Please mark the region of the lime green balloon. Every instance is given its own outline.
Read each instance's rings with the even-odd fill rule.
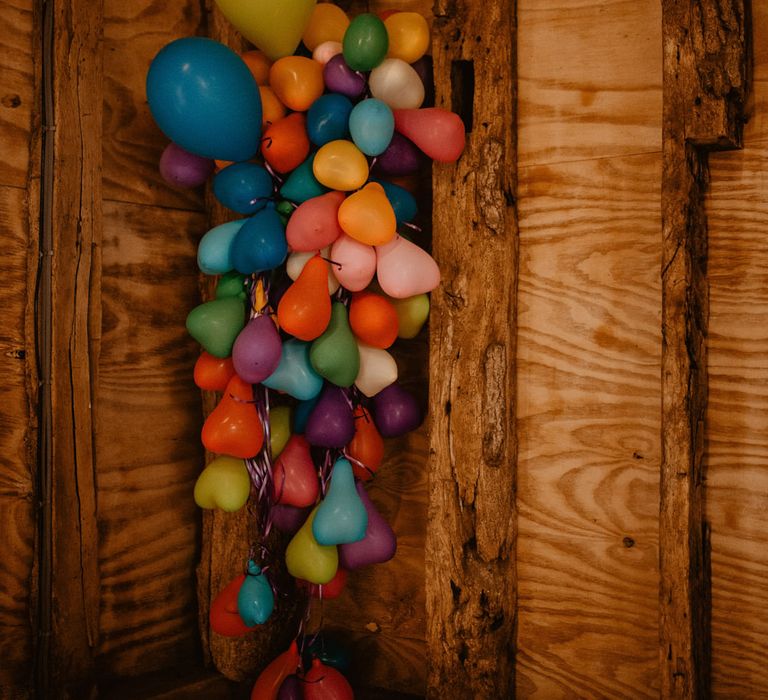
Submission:
[[[419,294],[414,296],[401,299],[389,298],[390,302],[394,305],[397,314],[399,326],[398,337],[405,339],[412,339],[418,334],[429,316],[430,306],[429,298],[427,294]]]
[[[186,326],[189,333],[207,352],[216,357],[223,358],[229,357],[235,340],[245,324],[245,306],[243,301],[234,297],[228,297],[203,303],[192,310],[187,317]]]
[[[282,200],[276,205],[276,210],[278,213],[287,217],[290,217],[296,207],[290,202],[286,200]]]
[[[194,489],[194,499],[198,506],[207,509],[219,508],[226,512],[235,512],[244,506],[248,499],[250,492],[250,476],[243,460],[227,456],[219,456],[210,463],[203,471],[198,478]]]
[[[383,21],[373,14],[365,13],[354,18],[347,29],[343,39],[343,58],[351,69],[357,71],[370,71],[381,63],[386,56],[389,46],[389,42],[387,30]]]
[[[310,361],[313,367],[318,374],[337,386],[342,387],[348,387],[353,384],[358,373],[360,361],[357,343],[349,325],[347,309],[341,302],[333,302],[330,321],[324,333],[313,342],[310,352]]]
[[[319,506],[316,506],[304,524],[289,543],[285,554],[287,570],[293,576],[320,585],[327,583],[332,580],[338,570],[338,551],[335,545],[324,546],[319,544],[314,537],[312,530],[312,525]]]
[[[290,407],[286,406],[278,406],[270,410],[269,422],[270,424],[270,444],[272,459],[276,459],[282,451],[291,436],[291,414]]]
[[[235,297],[244,301],[246,298],[245,285],[245,276],[233,271],[222,275],[217,284],[215,295],[216,299],[220,299],[230,297]]]

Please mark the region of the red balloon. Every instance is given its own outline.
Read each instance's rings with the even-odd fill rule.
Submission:
[[[309,444],[302,434],[295,434],[291,436],[273,467],[273,479],[275,503],[301,508],[314,505],[319,493],[319,483],[317,471],[311,457]]]
[[[354,461],[351,462],[354,476],[363,481],[369,481],[381,465],[384,454],[384,442],[376,427],[371,414],[360,405],[355,411],[355,435],[346,450],[350,457],[363,464],[363,468]]]
[[[223,392],[226,386],[235,373],[232,358],[217,358],[203,350],[194,367],[194,382],[201,390]]]
[[[253,401],[253,392],[252,387],[235,374],[227,385],[224,395],[218,405],[205,421],[202,431],[202,442],[206,449],[215,453],[246,459],[253,457],[259,452],[263,444],[263,428]]]
[[[334,578],[326,584],[318,585],[302,579],[297,579],[297,583],[302,589],[307,590],[312,597],[326,599],[333,599],[338,597],[344,590],[348,576],[348,571],[342,568],[338,568]]]
[[[425,108],[421,109],[410,109],[394,110],[395,130],[410,140],[429,157],[438,162],[452,162],[458,159],[465,147],[465,127],[460,117],[456,114],[440,108]]]
[[[218,634],[229,637],[241,636],[251,630],[243,621],[238,612],[237,600],[240,589],[245,579],[246,574],[240,574],[234,579],[216,596],[211,605],[209,616],[211,629]]]
[[[319,659],[315,658],[312,663],[312,667],[306,675],[304,691],[305,700],[354,700],[354,695],[351,686],[344,676],[333,667],[323,664]]]
[[[251,700],[276,700],[280,687],[286,678],[295,673],[299,666],[300,659],[295,639],[288,649],[273,660],[259,676],[253,688],[250,696]]]
[[[302,203],[293,213],[288,222],[286,230],[286,239],[292,250],[305,252],[320,250],[331,244],[343,234],[338,219],[339,208],[345,197],[343,192],[332,191],[319,196],[311,198]]]

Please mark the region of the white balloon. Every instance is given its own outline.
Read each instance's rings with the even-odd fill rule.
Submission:
[[[385,60],[369,74],[369,87],[373,96],[384,102],[392,109],[416,109],[420,107],[424,100],[425,95],[424,86],[416,70],[402,59],[390,58]]]
[[[358,342],[360,365],[355,384],[364,395],[372,397],[397,380],[398,374],[397,364],[392,356],[385,350],[377,348]]]
[[[321,251],[294,252],[289,255],[286,262],[286,270],[289,277],[294,281],[298,278],[307,262],[319,252],[321,256],[327,259],[329,258],[330,247],[327,247]],[[329,294],[332,295],[338,290],[340,284],[333,273],[331,266],[329,266],[328,279],[328,284]]]

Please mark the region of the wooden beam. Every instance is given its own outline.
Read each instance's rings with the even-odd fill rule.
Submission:
[[[426,550],[427,638],[429,654],[428,698],[512,697],[514,690],[514,639],[516,622],[515,505],[516,452],[515,404],[516,303],[518,231],[515,205],[516,177],[516,1],[482,3],[465,0],[438,0],[435,5],[433,52],[438,105],[461,113],[468,130],[466,151],[457,163],[433,166],[433,252],[443,272],[443,284],[433,293],[430,332],[430,411],[431,417],[430,500]]]
[[[662,451],[659,536],[660,558],[660,658],[662,698],[697,698],[709,696],[709,584],[707,532],[703,514],[705,417],[707,393],[707,323],[708,319],[707,228],[704,199],[708,181],[707,152],[712,149],[741,147],[742,111],[746,94],[748,0],[663,0],[663,71],[664,77],[662,207],[663,248],[662,265]]]

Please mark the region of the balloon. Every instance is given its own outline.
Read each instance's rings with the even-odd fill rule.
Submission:
[[[369,156],[377,156],[384,152],[391,142],[394,131],[394,119],[391,109],[383,102],[377,99],[366,99],[355,106],[348,118],[350,134],[355,145],[365,154]]]
[[[245,277],[235,271],[231,271],[222,275],[216,285],[215,296],[216,299],[222,299],[230,297],[236,298],[244,302],[246,298],[245,283]]]
[[[324,90],[323,69],[318,63],[309,58],[301,56],[287,56],[276,61],[270,69],[269,82],[270,86],[280,101],[291,110],[302,112],[308,110],[313,103],[322,95]]]
[[[313,598],[332,599],[337,598],[343,591],[349,574],[346,570],[339,568],[331,581],[323,585],[312,584],[302,580],[297,581],[298,585],[309,593]]]
[[[422,105],[425,95],[424,84],[415,69],[407,63],[397,58],[388,58],[372,71],[369,80],[369,87],[373,96],[383,101],[393,110],[406,109],[417,109]]]
[[[147,74],[146,92],[150,109],[157,124],[170,140],[191,153],[208,158],[238,161],[249,160],[258,150],[261,132],[261,106],[258,87],[246,65],[237,54],[222,44],[203,37],[187,37],[169,43],[154,58]]]
[[[268,172],[260,165],[254,163],[247,162],[232,164],[218,172],[213,181],[213,190],[214,194],[222,205],[241,214],[254,214],[265,207],[272,194],[272,179]]]
[[[313,523],[313,534],[317,542],[322,545],[335,545],[356,542],[364,538],[368,519],[367,512],[356,491],[351,464],[345,458],[340,458],[335,463],[332,469],[329,488],[318,508]]]
[[[351,569],[356,569],[366,565],[382,563],[388,561],[394,557],[397,547],[397,541],[394,533],[387,522],[375,507],[361,482],[357,482],[356,487],[358,495],[368,514],[368,523],[364,538],[356,543],[342,545],[339,549],[339,559],[342,566]]]
[[[274,208],[268,207],[258,212],[243,224],[232,242],[231,251],[231,259],[236,270],[243,274],[251,274],[273,269],[283,263],[287,255],[287,245],[283,223]]]
[[[264,158],[274,170],[280,173],[288,173],[303,162],[309,154],[310,146],[306,131],[306,119],[303,113],[292,113],[269,126],[265,131],[261,147],[261,152]]]
[[[400,299],[431,291],[438,286],[440,279],[440,271],[434,259],[424,250],[402,237],[396,236],[392,241],[376,248],[377,260],[377,280],[386,294],[392,297]]]
[[[197,259],[200,270],[206,275],[215,275],[227,273],[233,269],[233,264],[231,258],[231,245],[246,219],[241,219],[222,224],[211,229],[201,238],[198,247]]]
[[[420,425],[422,418],[420,409],[413,396],[395,382],[384,389],[373,398],[373,406],[374,420],[377,428],[382,437],[397,437],[415,429]]]
[[[304,695],[303,692],[303,681],[296,675],[290,675],[281,683],[277,696],[277,700],[303,700]]]
[[[319,486],[317,470],[311,457],[309,442],[301,435],[292,435],[288,441],[282,453],[273,466],[273,496],[276,504],[287,505],[299,508],[315,505],[319,492]]]
[[[307,130],[310,141],[317,146],[321,146],[332,141],[348,138],[349,132],[349,120],[353,107],[351,101],[342,94],[331,93],[322,96],[313,103],[307,114]]]
[[[332,304],[331,316],[328,326],[322,335],[313,342],[310,352],[310,362],[317,373],[333,384],[343,387],[350,387],[354,382],[359,370],[359,356],[357,344],[349,326],[346,306],[339,301]]]
[[[372,180],[382,186],[389,201],[394,211],[398,226],[403,223],[412,221],[416,215],[418,210],[417,203],[414,197],[409,191],[402,187],[393,183],[377,178]]]
[[[427,51],[429,47],[429,27],[425,18],[417,12],[399,12],[387,17],[384,21],[388,36],[389,46],[387,56],[400,59],[410,64],[420,59]]]
[[[221,400],[205,421],[202,430],[202,442],[206,449],[212,452],[247,459],[257,455],[263,444],[263,429],[253,399],[253,387],[235,375],[228,384]]]
[[[313,173],[321,184],[334,190],[347,191],[356,190],[364,185],[368,177],[368,163],[362,152],[350,141],[336,140],[323,145],[316,154],[313,165]]]
[[[191,336],[211,355],[221,358],[230,357],[234,341],[245,324],[245,308],[243,302],[236,298],[225,298],[206,302],[194,308],[186,318],[186,327]]]
[[[305,677],[305,683],[304,694],[305,700],[354,700],[354,694],[348,682],[340,672],[334,668],[324,664],[316,657],[312,662],[312,667]]]
[[[212,631],[223,636],[232,637],[240,636],[247,633],[250,629],[238,614],[237,599],[239,591],[245,579],[245,573],[234,578],[216,597],[211,604],[209,619]]]
[[[378,158],[376,162],[376,170],[386,174],[396,176],[413,174],[419,169],[421,162],[421,156],[419,150],[408,140],[396,132],[393,136],[389,146]]]
[[[270,584],[258,565],[252,559],[248,564],[246,577],[238,592],[237,605],[239,614],[246,625],[253,626],[265,623],[271,615],[274,608],[274,595]]]
[[[312,369],[309,359],[309,344],[292,338],[283,343],[280,362],[274,373],[261,383],[268,388],[286,393],[302,401],[310,400],[317,396],[323,387],[323,379]]]
[[[374,248],[343,234],[334,243],[331,249],[330,258],[333,262],[332,267],[335,276],[342,285],[350,291],[358,291],[364,289],[374,277],[376,266],[376,254]]]
[[[365,396],[372,397],[397,380],[398,374],[397,364],[394,359],[386,350],[359,343],[360,367],[358,374],[354,381],[355,385]]]
[[[369,71],[379,65],[386,55],[388,48],[388,37],[384,23],[375,15],[368,13],[358,15],[352,20],[343,38],[343,57],[351,69],[359,71]]]
[[[258,315],[250,320],[238,336],[233,346],[232,357],[235,371],[243,380],[251,384],[256,384],[261,382],[272,374],[278,367],[281,356],[282,343],[274,322],[269,315]]]
[[[367,410],[360,405],[354,412],[355,424],[355,434],[345,451],[352,460],[352,467],[355,477],[363,481],[368,481],[378,470],[383,460],[384,454],[384,442],[375,425],[373,419]]]
[[[278,458],[282,452],[291,436],[291,410],[289,406],[279,406],[271,408],[269,413],[270,435],[270,452],[273,460]]]
[[[434,161],[443,162],[452,162],[458,159],[465,147],[465,128],[461,119],[457,114],[435,107],[422,109],[395,109],[394,114],[396,130],[412,141],[421,150]]]
[[[302,38],[303,43],[310,51],[314,51],[322,42],[333,41],[341,42],[350,23],[349,19],[344,11],[339,7],[330,3],[321,3],[315,6],[312,16]]]
[[[422,106],[427,107],[434,106],[434,91],[433,62],[431,56],[426,55],[417,61],[411,64],[414,69],[417,73],[424,84],[425,94],[424,102]]]
[[[339,223],[339,208],[346,196],[340,192],[333,191],[310,199],[300,204],[291,217],[286,228],[286,238],[293,251],[316,251],[332,244],[342,233]]]
[[[370,182],[362,189],[348,196],[341,204],[338,211],[338,222],[341,228],[346,234],[362,243],[373,246],[382,246],[390,242],[395,237],[396,229],[396,220],[394,212],[382,186],[374,182]]]
[[[411,339],[417,336],[429,316],[430,304],[429,297],[425,294],[417,294],[417,295],[400,299],[392,299],[398,318],[398,337],[405,339]]]
[[[305,431],[305,437],[310,444],[318,447],[342,448],[348,444],[354,435],[354,419],[352,409],[348,400],[342,389],[332,385],[326,385],[317,404],[309,417]]]
[[[253,0],[246,2],[242,0],[215,0],[224,15],[235,28],[272,60],[294,53],[300,41],[301,37],[311,18],[316,0]]]
[[[313,51],[312,58],[324,67],[333,57],[342,53],[342,43],[335,41],[326,41],[317,46]],[[324,74],[324,82],[326,82]]]
[[[272,505],[270,513],[274,527],[286,534],[295,534],[306,520],[309,513],[309,508],[296,508],[291,506],[281,505]]]
[[[262,124],[265,128],[283,119],[286,115],[286,109],[285,107],[274,92],[271,87],[265,85],[259,87],[263,113],[262,118]]]
[[[297,280],[307,262],[319,253],[322,257],[327,258],[329,254],[329,248],[327,247],[319,251],[296,252],[291,254],[288,258],[286,266],[286,271],[292,280]],[[328,290],[330,295],[333,295],[338,289],[340,285],[329,265],[328,274]]]
[[[318,510],[317,506],[311,513],[304,524],[291,540],[286,550],[285,557],[287,570],[293,576],[317,584],[325,584],[331,581],[335,575],[338,568],[338,554],[336,546],[325,546],[318,544],[313,535],[313,522]]]
[[[198,388],[207,391],[212,391],[223,392],[227,384],[235,372],[231,358],[218,358],[204,351],[203,351],[196,362],[194,369],[194,381]]]
[[[398,336],[398,316],[393,304],[383,296],[367,291],[354,293],[349,307],[349,320],[352,331],[359,340],[371,346],[384,349],[390,347]]]
[[[256,82],[259,86],[266,86],[269,82],[269,70],[273,62],[260,50],[253,50],[247,51],[241,54],[241,58],[250,70]]]
[[[214,163],[211,159],[202,157],[186,151],[174,143],[169,143],[162,153],[159,164],[160,174],[167,183],[174,186],[185,188],[195,188],[205,183],[214,169]]]
[[[314,175],[313,171],[314,153],[290,173],[280,189],[281,196],[295,203],[302,203],[314,197],[318,197],[328,191],[317,180]]]
[[[354,71],[348,66],[342,54],[337,54],[328,59],[323,69],[323,76],[326,87],[332,92],[341,94],[353,99],[360,97],[365,91],[367,82],[364,76],[360,73]]]
[[[331,303],[327,288],[328,266],[320,257],[313,257],[305,265],[299,277],[284,294],[278,305],[278,319],[280,327],[288,333],[302,340],[313,340],[321,335],[327,326],[331,316]]]
[[[249,473],[243,460],[225,456],[219,456],[207,465],[196,481],[194,489],[194,499],[198,506],[206,509],[219,508],[226,512],[235,512],[244,506],[248,499],[251,485]]]
[[[312,399],[305,401],[300,401],[294,412],[294,418],[293,429],[294,433],[303,434],[305,431],[308,419],[316,404],[319,399],[319,394]]]
[[[280,687],[286,679],[297,671],[301,660],[298,651],[297,642],[294,640],[288,649],[272,661],[259,676],[251,692],[250,700],[276,700]]]
[[[333,636],[324,633],[320,633],[314,637],[305,650],[304,657],[305,666],[310,666],[312,658],[317,658],[324,664],[343,672],[347,671],[351,666],[352,661],[350,651]],[[323,598],[329,598],[328,591],[335,580],[323,587]],[[348,572],[344,572],[345,580]]]

